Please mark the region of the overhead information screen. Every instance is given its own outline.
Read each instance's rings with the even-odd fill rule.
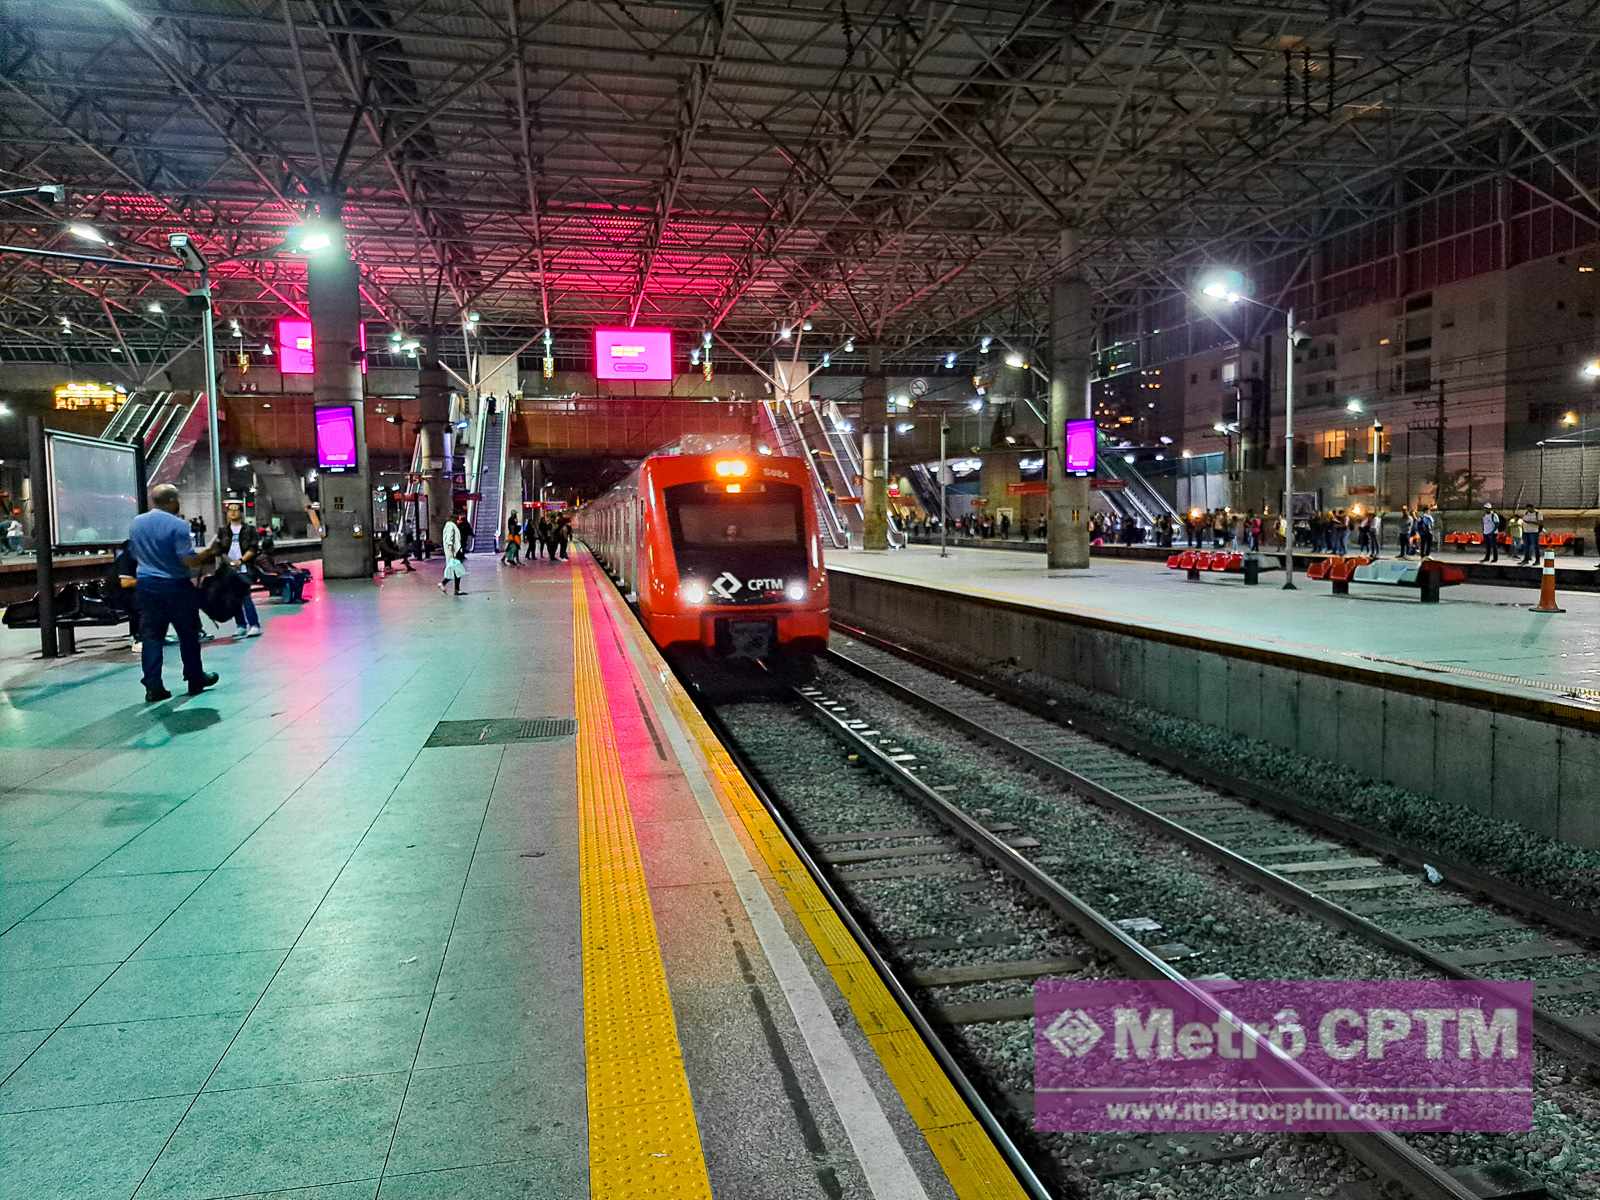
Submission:
[[[319,469],[330,472],[347,472],[359,469],[354,411],[352,406],[317,407],[315,414],[317,457]]]
[[[670,329],[596,329],[595,334],[595,375],[599,380],[669,380],[673,379],[672,338]]]
[[[312,323],[309,319],[294,317],[279,317],[276,326],[276,335],[279,371],[284,374],[315,374],[315,353]],[[358,326],[359,348],[364,352],[367,347],[365,322]],[[366,364],[364,358],[361,364],[361,373],[366,374]]]
[[[1097,423],[1091,419],[1073,419],[1065,422],[1064,455],[1066,473],[1078,475],[1093,475],[1096,469]]]

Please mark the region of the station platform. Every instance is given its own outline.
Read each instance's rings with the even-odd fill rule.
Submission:
[[[38,661],[36,634],[0,632],[0,1138],[3,1200],[426,1197],[840,1197],[912,1200],[1022,1195],[996,1151],[599,570],[579,551],[571,563],[505,568],[474,555],[463,597],[436,590],[437,561],[380,581],[318,585],[311,605],[263,608],[264,637],[206,644],[205,663],[222,681],[203,695],[146,706],[125,638],[91,642],[74,658]]]
[[[1297,575],[1297,591],[1283,591],[1281,571],[1264,572],[1260,586],[1246,587],[1239,577],[1207,577],[1196,584],[1162,562],[1094,556],[1087,571],[1048,571],[1038,551],[954,548],[942,559],[936,546],[913,545],[894,552],[835,551],[829,554],[829,568],[1086,616],[1139,629],[1190,635],[1229,645],[1255,647],[1381,672],[1450,677],[1486,690],[1549,698],[1554,694],[1600,710],[1600,594],[1560,594],[1564,614],[1543,615],[1529,612],[1538,599],[1537,580],[1526,592],[1470,583],[1447,588],[1439,605],[1420,605],[1414,589],[1354,586],[1349,596],[1333,596],[1330,585]]]

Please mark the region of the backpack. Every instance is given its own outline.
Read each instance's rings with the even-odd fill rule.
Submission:
[[[1494,528],[1497,533],[1504,530],[1506,522],[1502,514],[1497,512],[1493,514],[1494,518]]]

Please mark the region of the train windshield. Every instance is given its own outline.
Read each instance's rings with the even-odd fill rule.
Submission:
[[[704,550],[722,548],[802,547],[804,543],[804,520],[799,489],[789,484],[755,484],[751,491],[729,495],[723,485],[684,484],[666,488],[664,494],[673,541],[678,549]]]

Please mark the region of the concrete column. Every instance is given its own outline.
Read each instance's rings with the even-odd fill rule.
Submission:
[[[881,347],[874,345],[867,348],[867,373],[863,386],[859,427],[862,443],[862,495],[864,534],[864,550],[887,550],[887,479],[882,456],[883,432],[888,420],[886,378],[883,367]]]
[[[1089,515],[1089,479],[1066,476],[1064,454],[1065,421],[1089,416],[1088,385],[1092,336],[1092,306],[1090,286],[1076,267],[1053,285],[1051,295],[1051,337],[1050,428],[1047,432],[1047,477],[1049,484],[1048,569],[1084,569],[1090,566],[1087,522]],[[1064,258],[1075,250],[1075,233],[1063,230],[1060,250]]]
[[[313,387],[315,406],[346,405],[354,408],[358,470],[338,474],[322,472],[319,476],[322,518],[326,532],[322,549],[325,578],[369,578],[373,572],[372,506],[371,481],[364,422],[364,390],[359,361],[352,361],[352,352],[359,347],[360,298],[358,272],[340,237],[331,248],[308,258],[308,292],[315,360]]]
[[[447,377],[438,357],[438,339],[429,337],[420,356],[417,386],[419,409],[419,437],[422,441],[422,489],[426,495],[424,514],[426,536],[435,546],[442,543],[442,527],[452,516],[451,480],[445,469],[446,448],[445,437],[450,415]]]

